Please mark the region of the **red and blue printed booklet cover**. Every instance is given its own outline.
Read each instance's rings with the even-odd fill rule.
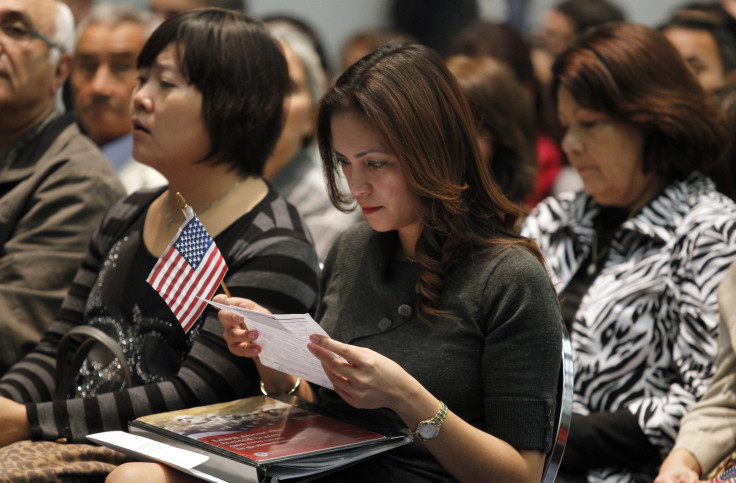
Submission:
[[[333,453],[339,458],[342,451],[350,448],[388,445],[394,447],[400,439],[403,445],[407,440],[405,433],[387,436],[323,415],[292,397],[258,396],[229,402],[145,416],[130,422],[129,427],[131,433],[170,443],[177,441],[257,467],[279,462],[292,466],[315,465],[309,458],[316,455],[324,455],[319,461],[331,461],[327,456]]]

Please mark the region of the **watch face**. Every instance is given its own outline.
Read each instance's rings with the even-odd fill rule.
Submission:
[[[437,436],[438,430],[435,426],[429,423],[422,423],[418,431],[419,436],[425,440],[432,439]]]

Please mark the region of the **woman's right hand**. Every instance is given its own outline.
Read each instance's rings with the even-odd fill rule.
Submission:
[[[658,476],[653,483],[698,483],[702,481],[699,478],[700,465],[695,458],[689,451],[680,448],[672,451],[663,462]]]
[[[654,483],[700,483],[701,481],[696,473],[685,467],[680,467],[678,468],[670,468],[669,470],[661,471],[657,478],[654,481]]]
[[[257,358],[262,348],[256,342],[258,335],[258,331],[254,330],[248,330],[245,325],[243,317],[223,309],[219,311],[218,318],[224,330],[223,336],[231,353],[242,357]],[[252,300],[234,297],[229,298],[222,294],[219,294],[212,300],[218,303],[240,307],[250,310],[271,314],[268,310],[254,302]]]

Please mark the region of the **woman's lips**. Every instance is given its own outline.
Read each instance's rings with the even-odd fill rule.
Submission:
[[[364,206],[362,207],[361,207],[363,214],[367,216],[379,210],[380,208],[381,207]]]

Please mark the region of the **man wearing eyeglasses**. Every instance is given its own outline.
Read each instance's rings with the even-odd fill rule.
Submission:
[[[97,226],[107,207],[125,193],[108,161],[94,143],[81,133],[71,115],[60,113],[57,92],[67,78],[70,69],[74,30],[72,14],[66,5],[56,0],[0,0],[0,374],[33,347],[55,316],[79,266],[92,230]]]

